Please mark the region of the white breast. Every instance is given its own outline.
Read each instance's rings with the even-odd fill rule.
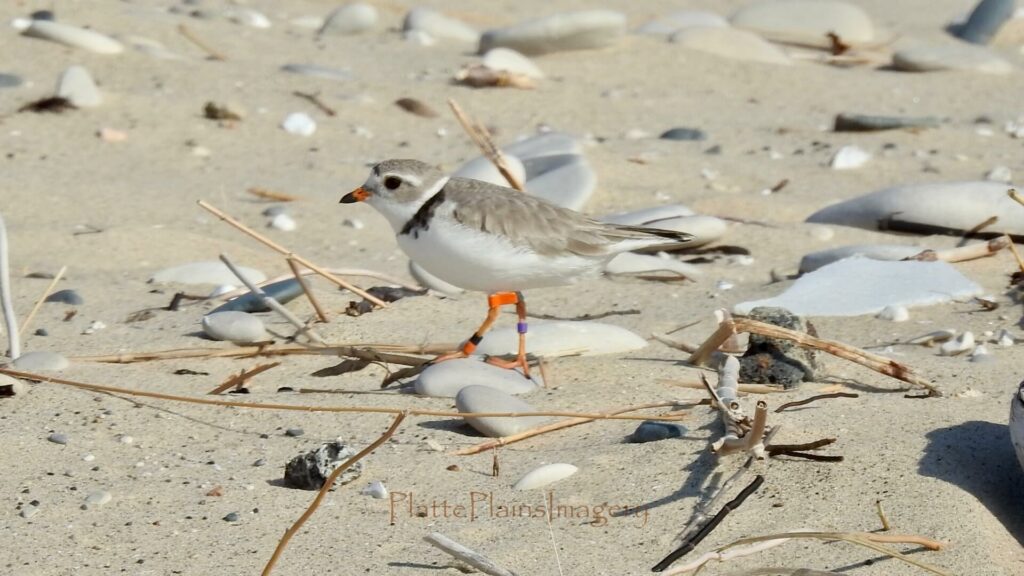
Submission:
[[[606,258],[588,258],[569,253],[562,255],[542,256],[526,248],[517,246],[500,236],[481,232],[447,218],[432,218],[428,230],[418,230],[418,236],[399,234],[397,238],[399,245],[414,262],[441,279],[463,289],[486,292],[513,291],[542,287],[572,284],[581,278],[599,274]]]

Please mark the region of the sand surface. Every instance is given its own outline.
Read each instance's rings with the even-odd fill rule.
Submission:
[[[249,0],[275,22],[267,31],[166,13],[171,1],[56,2],[57,18],[112,34],[150,37],[189,59],[166,62],[135,52],[103,57],[0,30],[0,70],[26,79],[22,87],[0,90],[0,205],[9,233],[15,306],[22,320],[49,281],[25,276],[69,267],[60,287],[77,289],[87,301],[66,321],[67,305],[46,304],[32,324],[50,335],[27,337],[23,347],[75,356],[228,345],[198,336],[205,302],[128,324],[131,312],[166,306],[177,290],[206,295],[211,287],[155,286],[146,281],[158,269],[228,253],[235,261],[276,275],[288,272],[283,259],[196,207],[203,198],[261,230],[265,203],[245,192],[253,186],[301,196],[289,209],[299,229],[266,234],[321,265],[372,269],[407,278],[406,261],[384,219],[367,206],[337,205],[340,196],[362,183],[372,162],[410,156],[452,169],[478,153],[444,106],[449,96],[493,127],[499,143],[534,133],[541,124],[585,137],[600,184],[585,210],[595,215],[679,201],[702,213],[741,219],[721,242],[751,249],[754,264],[707,263],[703,278],[689,284],[610,280],[527,293],[533,312],[569,317],[619,311],[605,320],[645,335],[700,321],[675,337],[698,343],[714,330],[713,309],[778,293],[785,285],[769,285],[770,270],[794,271],[804,253],[842,244],[896,241],[950,248],[956,238],[900,237],[834,226],[828,241],[802,220],[822,206],[893,184],[977,179],[996,164],[1024,172],[1021,142],[1004,135],[1001,124],[1023,113],[1024,75],[906,74],[866,67],[842,69],[808,62],[789,67],[743,63],[690,52],[656,38],[628,36],[610,50],[555,54],[535,59],[548,76],[535,91],[477,90],[450,85],[452,73],[473,60],[472,48],[448,42],[425,48],[403,41],[397,30],[411,2],[379,2],[382,20],[374,33],[320,40],[288,20],[326,14],[334,2]],[[279,538],[314,496],[279,485],[286,460],[336,436],[361,449],[388,427],[388,415],[318,414],[212,407],[92,393],[53,384],[34,384],[26,395],[0,401],[0,573],[27,575],[255,574],[262,570]],[[442,532],[523,575],[644,573],[663,556],[716,475],[729,476],[745,458],[712,456],[707,446],[722,433],[716,414],[700,407],[687,416],[687,438],[640,445],[623,443],[636,422],[594,422],[504,448],[499,478],[491,477],[492,454],[461,457],[431,450],[428,438],[450,451],[482,440],[458,420],[412,416],[388,443],[366,459],[362,478],[333,492],[285,552],[274,574],[458,574],[450,559],[421,540],[430,531]],[[1022,348],[992,348],[994,362],[973,363],[923,347],[897,346],[893,355],[941,386],[943,399],[907,400],[901,383],[837,359],[829,360],[823,381],[767,400],[774,407],[838,382],[861,394],[771,416],[783,443],[838,437],[823,453],[844,455],[838,464],[784,458],[767,463],[767,483],[701,545],[698,554],[742,537],[795,530],[868,531],[879,529],[874,503],[881,499],[895,532],[925,535],[949,544],[942,553],[899,547],[952,574],[1024,574],[1024,480],[1006,429],[1009,398],[1021,377]],[[675,399],[700,399],[701,392],[668,387],[658,379],[696,379],[682,352],[654,343],[635,353],[554,361],[555,386],[525,398],[541,409],[593,411]],[[313,282],[333,321],[316,327],[330,342],[416,344],[460,341],[483,315],[483,296],[409,298],[357,319],[341,313],[353,298],[318,279]],[[814,319],[821,336],[873,347],[946,327],[975,332],[1017,328],[1022,312],[1005,294],[1013,259],[1006,253],[957,266],[1002,305],[994,312],[964,302],[916,310],[902,325],[868,317]],[[453,402],[378,391],[382,367],[328,379],[309,376],[335,359],[294,356],[254,380],[244,401],[450,409]],[[232,374],[266,360],[189,359],[131,364],[76,362],[61,376],[79,381],[200,397]],[[709,574],[774,565],[878,575],[925,573],[852,544],[802,541],[716,567]],[[884,2],[858,2],[898,38],[943,39],[942,27],[971,6],[960,0]],[[543,505],[548,493],[511,491],[521,474],[548,462],[570,462],[581,471],[550,488],[556,502],[590,507],[590,517],[504,518],[484,504]],[[83,63],[102,86],[103,106],[56,115],[13,112],[30,100],[48,95],[62,69]],[[482,29],[591,4],[460,0],[433,4]],[[948,118],[941,128],[913,133],[837,134],[826,130],[839,111]],[[625,12],[632,26],[684,6],[729,14],[744,2],[605,1],[600,6]],[[876,154],[867,168],[841,172],[826,167],[831,153],[813,144],[858,145]],[[358,493],[372,479],[430,509],[425,518]],[[355,79],[342,83],[279,72],[289,61],[350,68]],[[655,135],[675,125],[701,128],[710,139],[697,143],[625,138],[633,128]],[[201,116],[206,101],[237,103],[246,119],[229,128]],[[312,138],[290,136],[278,124],[294,111],[307,111],[320,125]],[[210,62],[175,30],[183,22],[229,58]],[[416,97],[442,113],[432,120],[410,115],[392,104],[399,97]],[[0,22],[51,6],[50,2],[16,1],[0,4]],[[338,113],[330,118],[291,92],[318,92]],[[101,508],[80,509],[86,495],[106,489],[114,498]],[[469,505],[478,502],[474,519],[445,516],[443,506]],[[106,126],[127,132],[125,142],[103,142],[95,133]],[[624,517],[593,516],[602,505],[632,507]],[[976,134],[978,116],[991,117],[993,137]],[[262,315],[273,331],[291,333],[277,317]],[[27,520],[18,511],[36,499],[40,512]],[[312,313],[305,300],[289,305],[303,319]],[[276,394],[280,386],[315,390],[303,395]],[[790,183],[776,195],[760,194],[784,178]],[[66,446],[46,441],[52,431],[69,436]],[[346,217],[366,223],[361,231],[340,225]],[[705,167],[720,174],[713,187],[700,173]],[[82,335],[95,320],[108,327]],[[721,155],[702,154],[717,143]]]

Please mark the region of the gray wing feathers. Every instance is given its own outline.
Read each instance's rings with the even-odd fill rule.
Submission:
[[[624,251],[663,244],[678,244],[692,239],[688,234],[649,228],[609,224],[593,220],[577,212],[551,204],[536,197],[510,189],[479,181],[453,177],[445,187],[445,198],[455,202],[457,206],[451,213],[454,219],[464,225],[485,232],[507,236],[514,244],[527,247],[544,256],[567,251],[582,256],[600,257]]]

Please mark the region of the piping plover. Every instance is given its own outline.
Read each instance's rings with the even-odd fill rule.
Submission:
[[[436,277],[463,289],[488,293],[489,312],[485,321],[456,353],[438,357],[435,361],[470,355],[497,318],[502,305],[517,305],[519,346],[516,361],[507,362],[488,358],[488,362],[508,368],[521,367],[525,376],[530,375],[525,352],[525,337],[527,330],[525,302],[520,291],[533,288],[573,284],[583,278],[598,276],[606,263],[619,253],[660,245],[685,243],[694,237],[676,231],[603,223],[521,192],[480,181],[446,176],[443,172],[418,160],[394,159],[375,165],[365,183],[342,198],[341,203],[367,202],[386,218],[396,233],[397,243],[411,259]]]

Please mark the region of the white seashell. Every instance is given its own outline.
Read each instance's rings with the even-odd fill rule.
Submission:
[[[269,226],[275,229],[283,231],[292,231],[296,229],[297,225],[294,219],[286,213],[280,213],[273,217],[269,223]]]
[[[361,491],[361,494],[370,496],[376,499],[383,499],[388,497],[389,492],[383,483],[379,481],[373,481]]]
[[[527,490],[539,488],[569,477],[577,472],[578,468],[572,464],[562,463],[553,463],[538,467],[525,474],[521,479],[514,484],[513,490]]]
[[[307,114],[302,112],[296,112],[288,115],[284,120],[281,125],[284,130],[291,134],[309,137],[315,133],[317,128],[316,122]]]
[[[973,333],[966,330],[963,334],[952,340],[945,342],[940,348],[940,355],[947,356],[955,356],[973,350],[975,346],[975,339]]]
[[[536,79],[540,79],[544,78],[544,73],[528,58],[522,54],[512,49],[499,47],[490,50],[482,56],[482,65],[492,70],[499,71],[505,71],[513,74],[517,74]]]
[[[85,49],[95,53],[112,55],[122,53],[124,49],[122,44],[113,38],[91,30],[51,21],[33,20],[27,29],[23,30],[23,35],[52,41],[73,47]]]
[[[272,24],[268,17],[258,11],[246,8],[236,8],[226,12],[225,16],[231,21],[239,24],[261,29],[271,28]]]
[[[889,305],[877,314],[877,318],[894,322],[903,322],[909,320],[910,317],[909,312],[906,307]]]
[[[982,345],[978,345],[971,353],[969,358],[971,362],[987,362],[993,360],[994,358],[988,350],[986,346]]]
[[[839,170],[854,169],[864,166],[871,158],[871,154],[856,146],[848,145],[840,148],[834,155],[831,160],[830,165],[833,169]]]

